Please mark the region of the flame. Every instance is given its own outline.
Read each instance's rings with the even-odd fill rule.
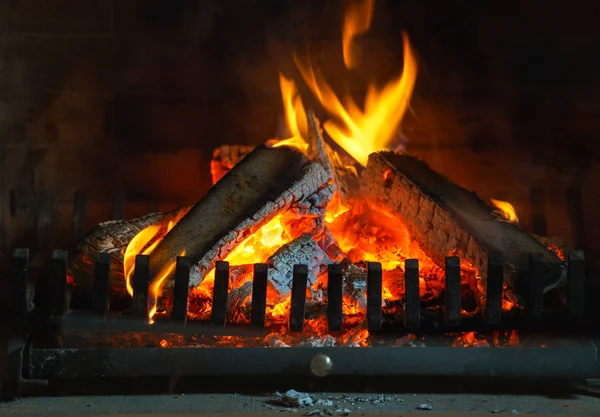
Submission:
[[[296,86],[294,82],[286,78],[281,74],[279,74],[280,86],[285,117],[287,128],[292,137],[279,141],[272,147],[285,146],[295,147],[305,154],[308,150],[308,144],[305,139],[308,137],[308,125],[306,113]]]
[[[504,201],[492,199],[490,197],[490,202],[501,211],[502,214],[510,223],[517,224],[519,223],[519,221],[516,211],[511,203]]]
[[[354,38],[365,33],[369,30],[372,20],[375,0],[362,0],[357,2],[349,4],[345,13],[342,31],[343,53],[344,63],[348,69],[354,68],[357,64],[356,52],[354,49]]]
[[[368,86],[363,111],[359,108],[352,98],[348,98],[343,104],[329,85],[320,71],[314,69],[310,60],[304,63],[295,56],[296,64],[303,78],[315,96],[332,118],[324,123],[323,127],[330,137],[362,166],[366,166],[369,154],[386,149],[390,144],[397,134],[398,127],[409,104],[417,74],[417,64],[407,34],[403,32],[404,60],[404,67],[401,75],[380,88],[373,84]]]
[[[135,267],[135,259],[138,254],[149,255],[166,235],[189,210],[179,210],[175,216],[167,222],[166,226],[162,223],[148,226],[137,234],[129,243],[125,251],[123,265],[127,292],[133,297],[134,289],[132,284]],[[158,298],[161,294],[163,285],[166,278],[174,272],[176,260],[172,260],[174,261],[165,269],[161,275],[152,280],[149,286],[148,302],[149,308],[148,318],[151,323],[152,319],[156,312]],[[185,250],[180,255],[185,255]]]

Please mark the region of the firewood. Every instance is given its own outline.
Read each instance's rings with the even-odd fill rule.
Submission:
[[[530,253],[542,253],[547,263],[545,287],[546,291],[564,282],[565,268],[560,258],[519,226],[498,219],[493,213],[494,209],[488,206],[475,195],[432,170],[427,164],[410,156],[388,152],[381,152],[370,155],[366,169],[361,179],[362,191],[372,203],[400,217],[413,237],[438,265],[443,265],[445,257],[454,254],[460,257],[466,266],[471,265],[481,276],[472,285],[480,306],[484,306],[488,255],[495,257],[505,265],[505,277],[506,293],[518,298],[514,301],[520,303],[518,280],[527,275],[522,273],[528,271]]]
[[[77,287],[84,289],[91,289],[93,285],[94,271],[94,259],[98,253],[105,252],[110,254],[111,290],[118,293],[125,293],[125,284],[123,266],[123,260],[126,248],[131,240],[142,230],[151,225],[162,224],[166,226],[169,220],[181,217],[193,206],[187,205],[170,212],[148,214],[144,216],[130,220],[123,220],[107,221],[99,224],[88,233],[77,245],[77,253],[70,259],[69,272],[72,276]]]
[[[164,274],[173,263],[177,256],[184,254],[192,258],[199,268],[201,275],[209,271],[218,259],[224,259],[237,244],[252,234],[277,214],[285,211],[329,184],[331,178],[319,163],[310,162],[299,152],[288,147],[268,148],[262,144],[249,154],[220,180],[173,228],[156,247],[150,255],[150,276],[155,278]],[[190,280],[190,287],[200,283]]]

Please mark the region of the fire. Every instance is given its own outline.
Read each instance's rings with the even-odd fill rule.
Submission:
[[[417,64],[407,34],[403,32],[404,65],[401,75],[388,83],[382,88],[378,88],[374,83],[368,86],[363,110],[360,108],[353,99],[349,97],[342,103],[325,79],[320,71],[314,69],[310,60],[303,62],[295,56],[296,64],[303,78],[317,99],[332,118],[324,123],[323,127],[329,136],[361,165],[366,166],[369,154],[386,149],[390,146],[397,135],[399,125],[408,107],[417,75]]]
[[[354,68],[357,64],[356,53],[354,49],[354,38],[368,31],[371,24],[375,2],[374,0],[360,1],[349,4],[344,15],[344,20],[342,32],[343,52],[344,63],[348,69]]]
[[[295,84],[293,81],[286,78],[281,73],[279,76],[282,99],[286,123],[288,129],[291,137],[283,140],[273,145],[273,147],[284,146],[294,147],[305,153],[308,151],[308,144],[304,138],[308,138],[308,126],[306,112]]]
[[[504,201],[492,199],[490,197],[490,202],[501,211],[502,215],[511,223],[516,224],[520,223],[515,209],[511,203]]]
[[[137,254],[149,255],[164,237],[188,211],[180,210],[175,218],[169,220],[166,225],[162,224],[151,225],[139,232],[129,243],[125,251],[123,263],[126,287],[128,294],[133,297],[134,291],[132,283],[135,266],[135,259]],[[148,298],[149,312],[148,317],[151,322],[156,312],[158,298],[161,294],[163,284],[166,278],[174,272],[176,260],[166,269],[162,275],[154,278],[149,286],[149,300]],[[186,255],[183,252],[181,256]]]

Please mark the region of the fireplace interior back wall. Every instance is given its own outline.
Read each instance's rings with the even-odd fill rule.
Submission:
[[[45,1],[42,6],[33,1],[3,2],[0,9],[0,68],[3,94],[0,101],[1,245],[4,255],[17,246],[36,248],[31,260],[40,266],[54,248],[71,248],[75,239],[73,213],[75,192],[87,190],[86,229],[111,218],[118,196],[126,196],[123,215],[127,218],[196,201],[210,186],[209,162],[214,148],[227,143],[256,145],[275,135],[281,110],[277,71],[295,77],[288,52],[310,40],[333,73],[339,68],[339,6],[313,1],[294,6],[282,1],[265,1],[251,5],[229,1],[88,1]],[[565,14],[557,5],[486,4],[458,0],[433,7],[433,3],[379,1],[371,34],[359,40],[364,53],[371,53],[354,75],[358,78],[371,74],[384,79],[401,67],[400,30],[407,30],[418,56],[421,69],[409,114],[402,125],[409,151],[466,188],[474,190],[484,199],[492,197],[513,203],[526,230],[564,238],[569,246],[585,249],[592,267],[600,252],[597,236],[600,225],[594,213],[600,197],[594,186],[600,176],[597,141],[597,86],[590,83],[599,63],[588,53],[600,43],[597,35],[590,35],[584,9]],[[520,18],[509,12],[518,8]]]

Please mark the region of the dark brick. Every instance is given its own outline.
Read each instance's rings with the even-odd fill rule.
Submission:
[[[55,33],[66,34],[107,34],[111,31],[113,8],[113,0],[45,0],[41,1],[35,0],[19,0],[11,2],[10,19],[10,26],[11,32]]]

